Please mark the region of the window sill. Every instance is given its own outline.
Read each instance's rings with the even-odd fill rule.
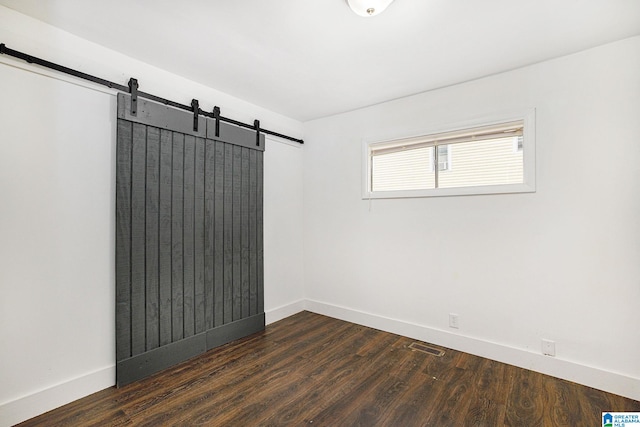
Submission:
[[[479,195],[511,194],[516,193],[532,193],[536,191],[535,186],[524,184],[511,184],[507,185],[473,186],[467,187],[445,188],[422,190],[386,191],[365,192],[361,195],[363,200],[376,199],[415,198],[438,197],[460,196]]]

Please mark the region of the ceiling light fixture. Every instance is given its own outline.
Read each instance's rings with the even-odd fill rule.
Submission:
[[[346,0],[350,8],[357,14],[364,17],[369,17],[377,15],[384,11],[394,0]]]

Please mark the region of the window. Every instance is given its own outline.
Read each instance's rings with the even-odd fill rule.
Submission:
[[[514,138],[514,142],[513,149],[515,151],[523,151],[523,136],[519,136],[516,138]]]
[[[449,169],[451,162],[451,150],[449,149],[449,145],[438,145],[437,149],[438,151],[438,171],[445,171]],[[432,171],[434,168],[434,164],[432,161],[431,167]]]
[[[535,191],[534,173],[535,163],[533,112],[517,117],[499,121],[488,121],[472,127],[456,127],[445,132],[429,133],[420,136],[379,142],[365,142],[363,152],[365,156],[363,183],[363,198],[425,197],[434,196],[528,192]]]

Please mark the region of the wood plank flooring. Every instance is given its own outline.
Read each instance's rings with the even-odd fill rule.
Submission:
[[[308,312],[303,312],[267,326],[265,331],[221,347],[147,379],[118,389],[109,388],[20,424],[24,426],[180,426],[202,425],[219,426],[491,426],[599,426],[602,411],[640,411],[640,402],[512,366],[448,349],[441,358],[408,348],[414,340]]]

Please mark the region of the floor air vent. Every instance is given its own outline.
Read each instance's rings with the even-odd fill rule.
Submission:
[[[408,346],[410,347],[408,348],[422,352],[433,355],[438,357],[442,357],[445,353],[443,350],[428,346],[424,344],[414,342]]]

